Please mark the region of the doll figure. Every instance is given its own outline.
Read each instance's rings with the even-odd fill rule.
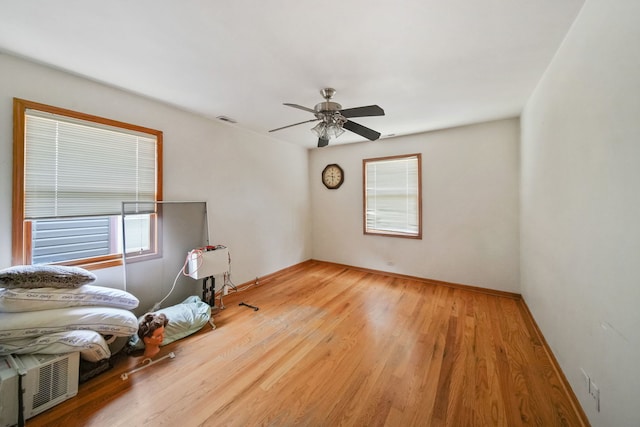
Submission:
[[[159,352],[159,348],[164,339],[164,333],[165,327],[170,320],[163,314],[147,313],[142,319],[139,324],[139,328],[137,333],[140,339],[144,342],[145,345],[144,358],[151,358]]]

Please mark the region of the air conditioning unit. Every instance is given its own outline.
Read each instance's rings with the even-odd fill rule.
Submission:
[[[195,249],[189,252],[188,256],[189,262],[189,276],[194,279],[202,279],[213,276],[223,274],[229,272],[229,253],[228,248],[220,245],[216,246],[212,246],[205,250],[197,250]]]
[[[18,424],[19,404],[18,396],[19,390],[18,383],[19,375],[23,373],[22,383],[23,393],[23,412],[25,420],[38,414],[76,395],[78,390],[79,362],[79,352],[59,355],[52,355],[30,354],[0,358],[0,427],[10,427]]]

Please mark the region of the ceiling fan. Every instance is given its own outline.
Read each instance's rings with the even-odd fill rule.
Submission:
[[[372,105],[354,108],[342,109],[341,105],[331,100],[336,91],[334,88],[325,88],[320,91],[321,95],[325,98],[325,101],[317,104],[313,109],[296,104],[288,103],[284,103],[284,105],[310,112],[315,115],[314,119],[304,121],[270,130],[272,132],[299,125],[316,121],[321,121],[312,130],[319,136],[318,147],[322,147],[327,146],[331,137],[339,137],[344,131],[344,129],[351,131],[372,141],[377,139],[382,135],[378,132],[354,122],[348,119],[355,117],[382,116],[385,114],[383,109],[377,105]]]

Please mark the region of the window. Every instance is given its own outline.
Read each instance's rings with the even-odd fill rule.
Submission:
[[[155,130],[24,100],[14,98],[14,186],[13,209],[13,264],[58,263],[95,268],[121,264],[122,244],[122,202],[139,200],[153,202],[162,200],[162,132]],[[127,246],[138,253],[150,254],[156,252],[156,213],[149,213],[128,218],[125,227],[137,227],[141,237]]]
[[[421,154],[416,154],[408,155],[368,159],[363,160],[364,199],[364,233],[421,239],[422,234],[421,225]]]

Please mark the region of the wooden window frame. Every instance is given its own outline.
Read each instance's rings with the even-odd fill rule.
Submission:
[[[363,202],[363,234],[368,235],[406,238],[409,239],[422,239],[422,168],[421,153],[408,154],[389,156],[374,158],[363,159],[362,168]],[[417,206],[418,213],[417,217],[418,223],[418,231],[416,234],[379,230],[367,230],[367,175],[367,163],[390,160],[411,158],[416,156],[418,165],[417,168],[418,179],[417,186],[418,195]]]
[[[26,264],[31,258],[31,244],[32,240],[31,229],[31,221],[25,220],[24,215],[25,163],[25,133],[26,111],[30,109],[36,110],[122,129],[150,134],[156,136],[156,154],[157,158],[156,169],[156,188],[155,201],[162,201],[163,152],[163,135],[162,131],[57,107],[18,98],[13,98],[13,173],[12,226],[12,265],[19,265]],[[88,269],[97,269],[123,265],[122,254],[111,254],[103,256],[68,261],[59,263],[64,265],[81,266]],[[157,251],[158,232],[157,225],[157,219],[152,219],[152,226],[155,230],[152,239]]]

